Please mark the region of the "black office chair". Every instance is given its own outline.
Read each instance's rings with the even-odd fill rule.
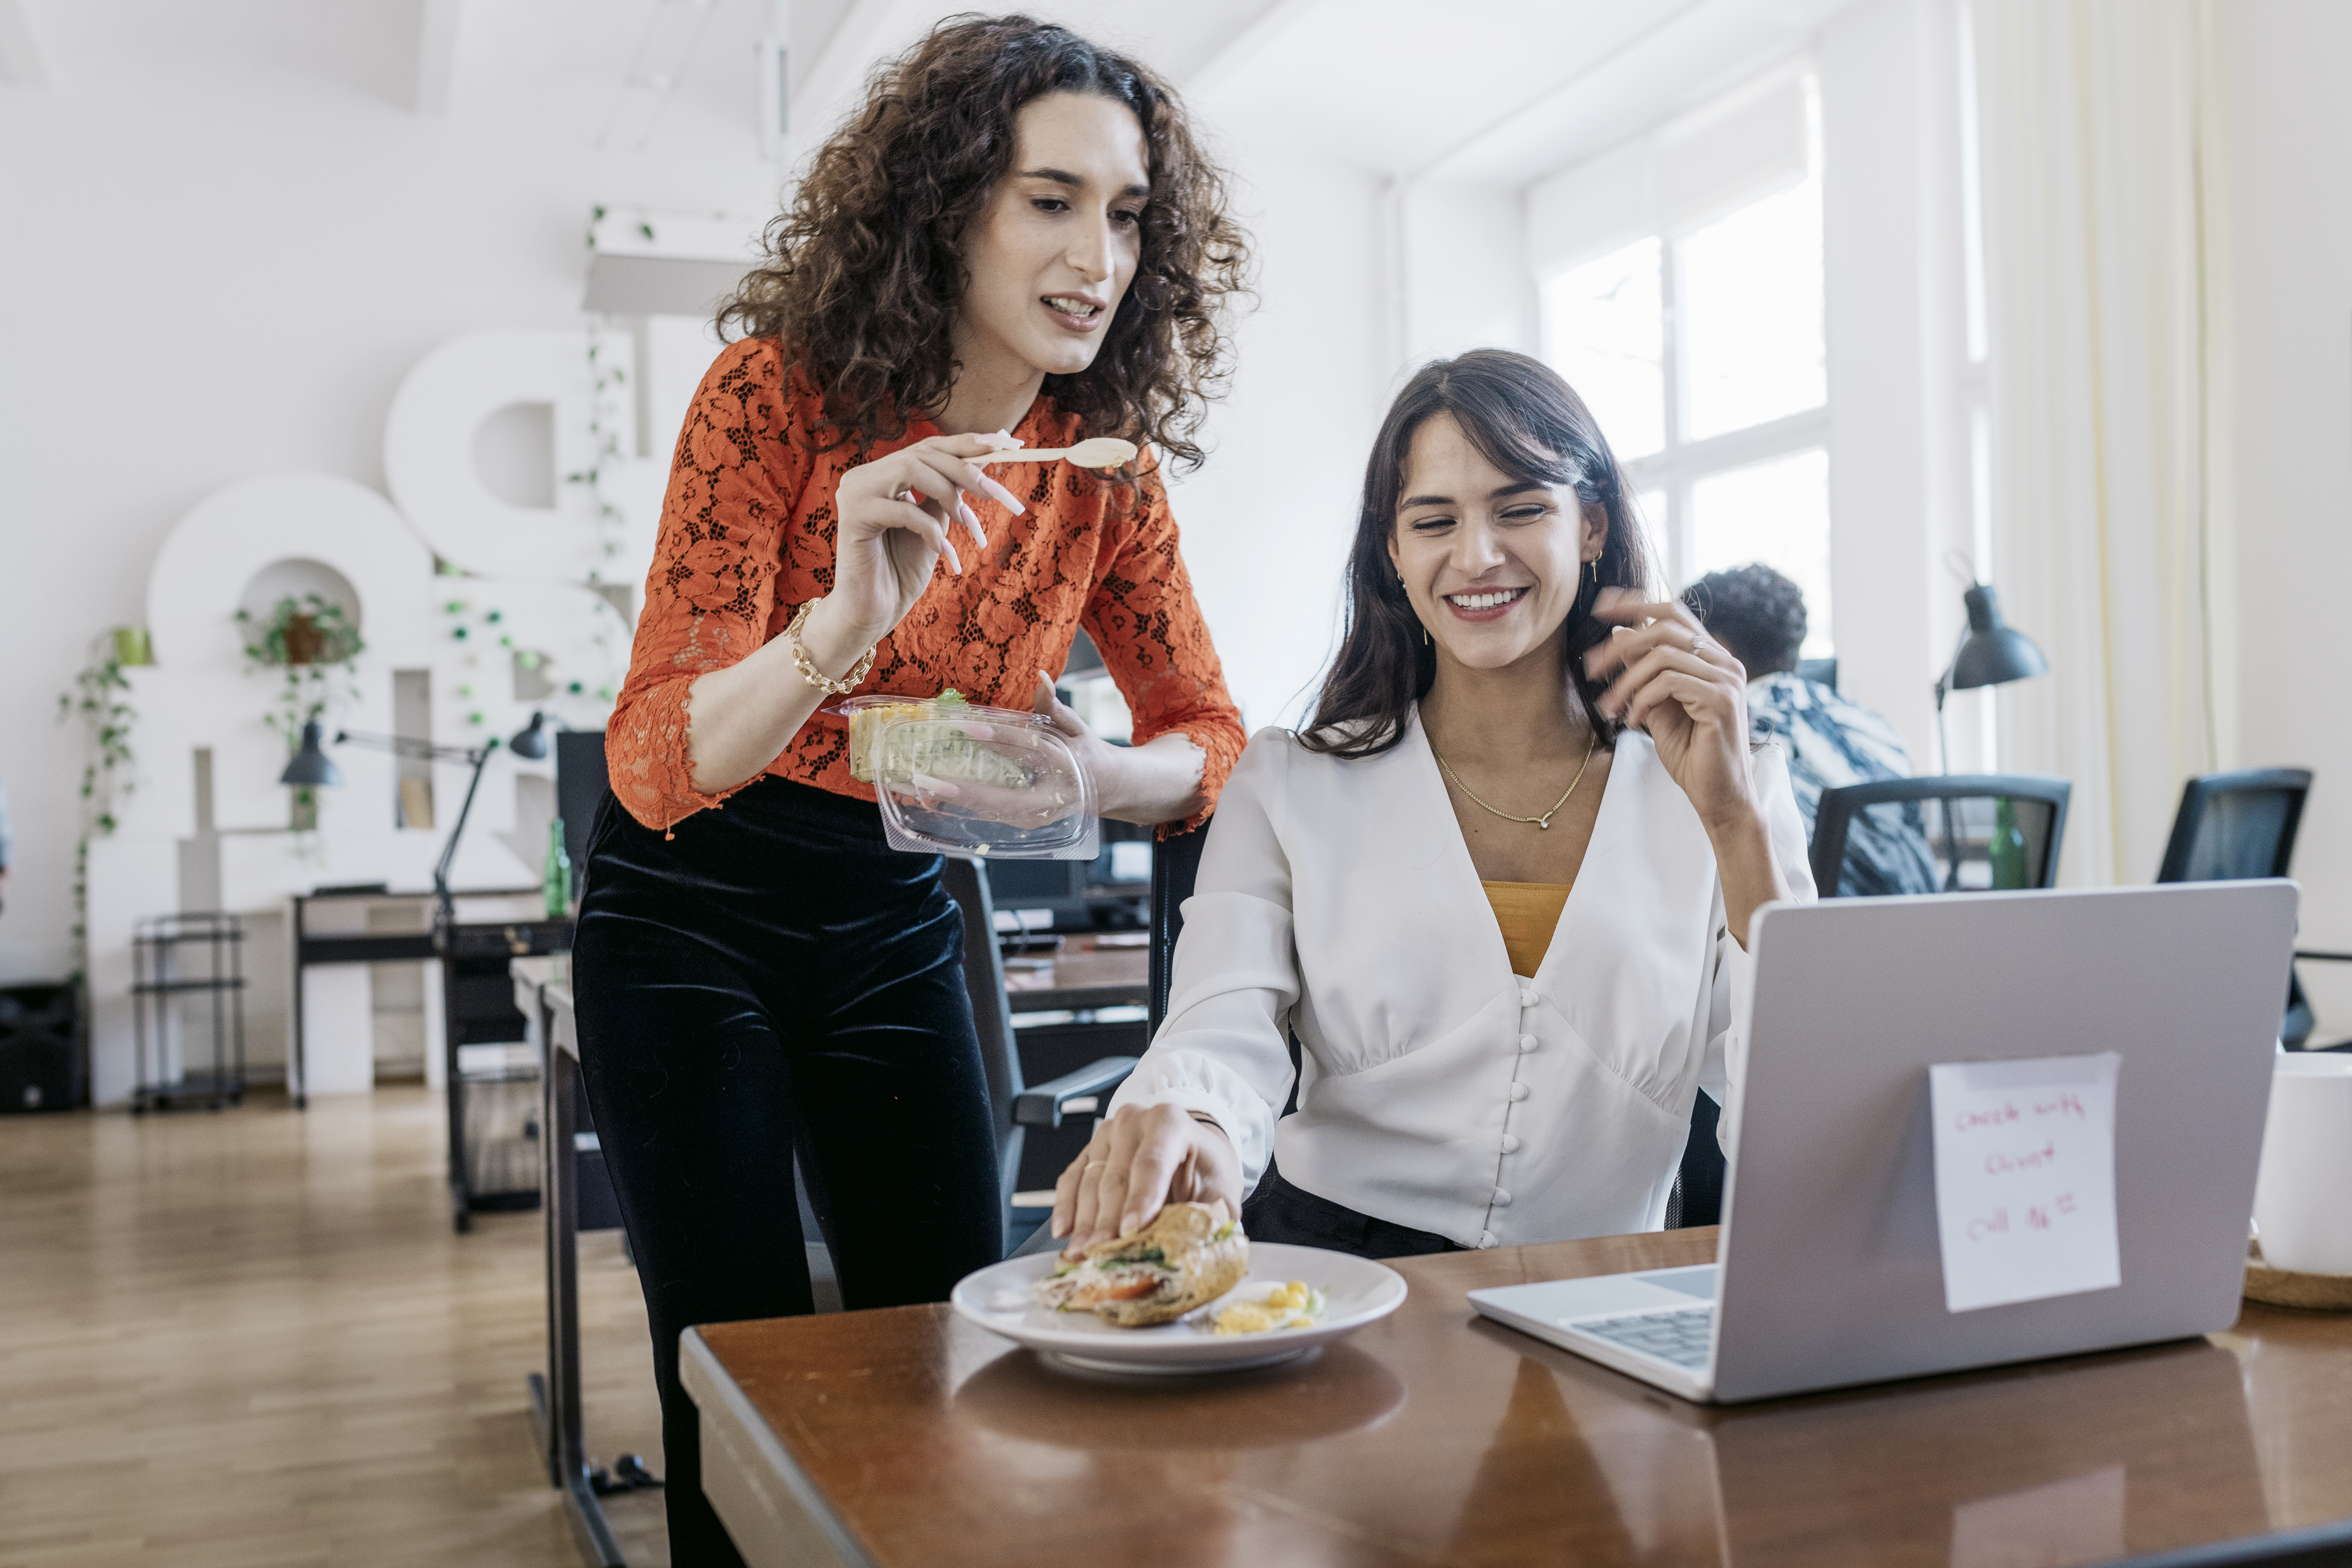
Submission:
[[[1009,1256],[1032,1239],[1050,1215],[1048,1209],[1014,1207],[1013,1200],[1026,1132],[1030,1127],[1058,1127],[1066,1114],[1092,1113],[1133,1070],[1137,1057],[1109,1056],[1034,1087],[1024,1083],[996,935],[986,866],[975,862],[949,858],[942,872],[942,883],[962,913],[963,967],[995,1124],[1005,1254]],[[841,1311],[837,1279],[802,1175],[796,1168],[795,1180],[817,1312]]]
[[[1822,896],[1853,896],[1863,892],[1969,892],[1988,888],[1994,880],[1990,845],[1998,816],[1995,801],[2006,799],[2021,841],[2023,885],[2040,889],[2053,885],[2071,785],[2065,779],[2042,776],[1947,776],[1870,781],[1822,791],[1811,846],[1811,872]],[[1695,1101],[1689,1134],[1667,1209],[1667,1228],[1718,1223],[1726,1163],[1716,1135],[1720,1109],[1703,1092]],[[1870,852],[1866,867],[1848,864],[1849,847]]]
[[[2187,781],[2157,879],[2159,883],[2287,876],[2312,774],[2301,768],[2263,768],[2215,773]],[[2280,1039],[2290,1049],[2304,1049],[2316,1024],[2313,1012],[2292,966]],[[2352,955],[2297,950],[2294,959],[2352,962]]]
[[[1182,905],[1192,894],[1209,825],[1205,821],[1199,828],[1157,840],[1154,844],[1150,915],[1150,933],[1148,1012],[1149,1030],[1154,1037],[1165,1019],[1171,979],[1172,954],[1183,925]]]
[[[1867,781],[1822,791],[1811,849],[1811,872],[1822,896],[1853,896],[1858,892],[1974,892],[2001,885],[2038,889],[2054,885],[2071,787],[2065,779],[2039,775],[1940,775]],[[2011,847],[1994,842],[2000,803],[2006,801],[2021,843]],[[1901,874],[1890,878],[1888,862],[1916,864],[1916,886]],[[1849,863],[1850,853],[1867,845],[1874,851],[1870,864]]]
[[[1066,1115],[1092,1113],[1129,1074],[1139,1059],[1127,1055],[1103,1057],[1076,1071],[1035,1086],[1024,1084],[996,934],[986,866],[979,862],[950,858],[946,863],[942,882],[963,913],[964,967],[995,1120],[1007,1254],[1028,1239],[1048,1216],[1044,1209],[1016,1209],[1013,1204],[1027,1128],[1060,1126]]]

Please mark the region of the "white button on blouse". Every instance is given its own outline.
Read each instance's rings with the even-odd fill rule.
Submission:
[[[1278,728],[1255,736],[1221,797],[1175,956],[1167,1020],[1112,1105],[1169,1103],[1211,1117],[1234,1138],[1250,1187],[1273,1162],[1297,1186],[1371,1217],[1474,1245],[1483,1240],[1498,1145],[1510,1161],[1515,1243],[1658,1228],[1701,1085],[1721,1099],[1738,1070],[1733,992],[1746,984],[1747,956],[1729,936],[1712,847],[1695,810],[1639,733],[1619,737],[1586,854],[1536,974],[1517,976],[1417,718],[1391,751],[1349,761],[1310,751]],[[1804,833],[1777,748],[1751,754],[1752,777],[1784,881],[1799,899],[1812,896]],[[1518,1048],[1502,1133],[1492,1071],[1500,1040]],[[1292,1085],[1287,1035],[1302,1045],[1297,1113],[1276,1120]]]

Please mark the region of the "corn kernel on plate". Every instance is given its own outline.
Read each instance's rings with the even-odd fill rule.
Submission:
[[[1184,1374],[1237,1370],[1289,1361],[1390,1314],[1406,1299],[1404,1279],[1381,1263],[1318,1248],[1252,1242],[1249,1274],[1235,1289],[1172,1322],[1139,1329],[1118,1328],[1087,1312],[1054,1312],[1036,1303],[1033,1287],[1057,1261],[1051,1253],[1013,1259],[967,1276],[952,1291],[950,1303],[963,1319],[1065,1363],[1089,1370],[1142,1374]]]

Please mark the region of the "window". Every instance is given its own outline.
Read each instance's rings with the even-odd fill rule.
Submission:
[[[1680,271],[1679,301],[1686,389],[1685,435],[1696,442],[1821,406],[1826,402],[1822,237],[1819,186],[1810,181],[1738,210],[1683,237],[1675,247]]]
[[[1812,446],[1790,455],[1705,475],[1695,479],[1690,490],[1689,578],[1756,560],[1765,561],[1797,583],[1804,592],[1810,620],[1804,656],[1826,656],[1830,644],[1825,615],[1830,601],[1827,453]]]
[[[1760,559],[1795,580],[1806,593],[1810,624],[1805,657],[1832,653],[1827,440],[1829,429],[1820,181],[1812,83],[1803,82],[1805,171],[1775,188],[1712,209],[1554,273],[1543,284],[1545,356],[1584,397],[1623,465],[1661,567],[1676,587],[1718,569]]]
[[[1665,444],[1663,316],[1659,240],[1652,236],[1574,268],[1552,281],[1545,311],[1547,359],[1583,397],[1622,461],[1649,456]]]

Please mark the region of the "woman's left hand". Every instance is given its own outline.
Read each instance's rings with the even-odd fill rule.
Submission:
[[[1073,708],[1060,701],[1052,678],[1041,669],[1033,696],[1033,710],[1049,721],[1088,772],[1096,789],[1098,814],[1110,815],[1108,805],[1117,799],[1120,786],[1121,751],[1093,733]]]
[[[1616,673],[1600,699],[1603,716],[1646,730],[1664,768],[1710,828],[1757,812],[1748,767],[1748,721],[1745,705],[1746,672],[1738,660],[1709,636],[1690,609],[1680,601],[1643,603],[1627,590],[1604,590],[1592,611],[1596,618],[1622,628],[1584,655],[1587,673],[1597,679]]]
[[[1200,790],[1204,755],[1199,746],[1181,731],[1160,735],[1142,746],[1117,747],[1094,734],[1074,710],[1058,700],[1051,676],[1041,669],[1033,704],[1034,710],[1049,720],[1089,772],[1095,786],[1098,816],[1150,825],[1196,816],[1206,805]]]

